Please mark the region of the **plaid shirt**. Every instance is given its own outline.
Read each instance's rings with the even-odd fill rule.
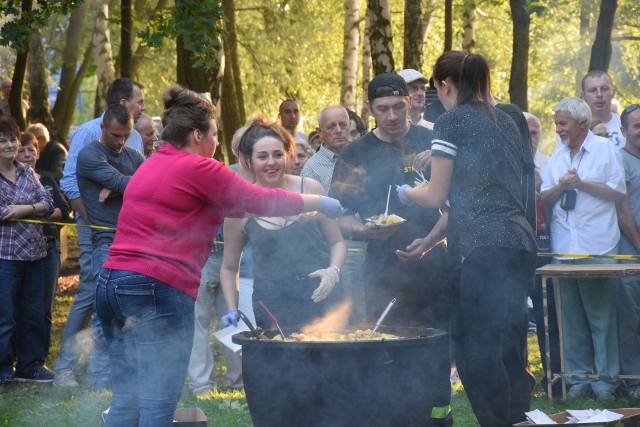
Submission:
[[[0,259],[20,261],[33,261],[45,257],[47,249],[40,224],[36,224],[9,221],[0,223]],[[14,162],[17,168],[15,184],[0,174],[0,216],[6,215],[8,205],[29,205],[37,203],[43,203],[47,212],[47,216],[53,212],[53,202],[50,194],[42,186],[31,168],[19,162]]]

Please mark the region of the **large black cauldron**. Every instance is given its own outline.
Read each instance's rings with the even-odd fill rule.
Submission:
[[[378,331],[405,337],[398,340],[387,340],[344,342],[292,342],[257,340],[248,332],[234,335],[233,342],[242,345],[243,380],[248,404],[253,423],[255,427],[314,426],[322,427],[357,426],[424,426],[429,424],[435,391],[444,387],[449,393],[449,359],[441,355],[449,353],[449,341],[446,332],[433,329],[405,328],[382,328]],[[274,336],[276,331],[268,331],[266,336]]]

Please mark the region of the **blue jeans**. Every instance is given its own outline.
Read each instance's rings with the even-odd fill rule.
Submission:
[[[48,356],[51,341],[52,313],[54,300],[57,289],[60,270],[60,243],[57,239],[47,243],[47,256],[43,259],[44,265],[44,293],[45,325],[44,352],[41,357],[41,363],[43,364]]]
[[[34,261],[17,261],[0,259],[0,377],[13,375],[13,359],[17,357],[16,373],[28,373],[38,367],[41,363],[40,358],[43,353],[44,333],[44,309],[43,264],[42,259]]]
[[[181,394],[186,375],[193,340],[194,320],[194,298],[164,283],[144,275],[127,271],[103,269],[99,274],[96,301],[97,311],[106,339],[112,371],[112,385],[113,397],[105,427],[128,425],[168,427],[172,425],[173,415]]]
[[[62,373],[72,372],[82,351],[90,351],[80,348],[81,339],[79,334],[89,326],[95,300],[96,282],[92,267],[92,258],[93,246],[91,240],[91,229],[84,227],[77,227],[78,236],[80,272],[78,288],[68,314],[58,355],[55,364],[56,371]],[[76,217],[77,224],[82,225],[86,224],[81,217]]]
[[[91,327],[93,334],[93,342],[94,344],[92,356],[90,360],[89,368],[93,378],[93,385],[95,390],[100,391],[104,388],[110,388],[111,380],[111,371],[109,358],[106,347],[106,342],[99,318],[96,314],[97,311],[94,305],[94,314],[91,320]],[[94,248],[92,254],[92,260],[93,276],[98,279],[103,264],[108,257],[108,253],[110,244],[103,244]]]
[[[594,372],[598,374],[616,376],[620,374],[620,365],[617,326],[617,278],[581,278],[579,279],[559,279],[560,286],[555,293],[560,295],[562,307],[563,338],[565,369],[567,374],[590,374]],[[618,379],[567,378],[567,385],[581,389],[590,389],[596,393],[607,391],[614,392],[620,383]],[[554,263],[567,264],[615,264],[618,260],[610,259],[586,258],[588,259],[562,260],[554,259]],[[617,246],[606,255],[618,254]]]

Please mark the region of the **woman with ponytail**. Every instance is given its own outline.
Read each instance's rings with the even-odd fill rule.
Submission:
[[[526,366],[527,289],[533,284],[536,261],[536,245],[534,232],[525,218],[521,182],[525,166],[521,138],[514,120],[497,108],[491,94],[489,68],[483,56],[451,51],[442,55],[434,66],[433,77],[438,96],[447,111],[435,121],[430,185],[423,188],[400,187],[397,194],[403,203],[415,203],[429,207],[443,207],[448,199],[450,205],[448,243],[460,275],[455,291],[454,354],[459,374],[475,414],[482,427],[506,427],[526,419],[524,413],[529,410],[531,391]]]

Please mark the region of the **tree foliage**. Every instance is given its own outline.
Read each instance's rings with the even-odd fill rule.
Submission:
[[[213,69],[219,65],[217,51],[220,46],[219,36],[224,33],[221,23],[223,18],[223,10],[220,0],[176,0],[174,8],[157,11],[151,18],[146,28],[138,34],[142,40],[142,44],[157,48],[162,46],[169,39],[181,38],[184,49],[192,53],[192,66]]]
[[[84,0],[37,0],[37,7],[27,11],[23,10],[23,0],[3,0],[0,9],[4,16],[14,16],[0,28],[0,45],[6,46],[10,47],[20,53],[27,52],[35,28],[43,28],[52,14],[61,14],[65,15],[78,5]]]

